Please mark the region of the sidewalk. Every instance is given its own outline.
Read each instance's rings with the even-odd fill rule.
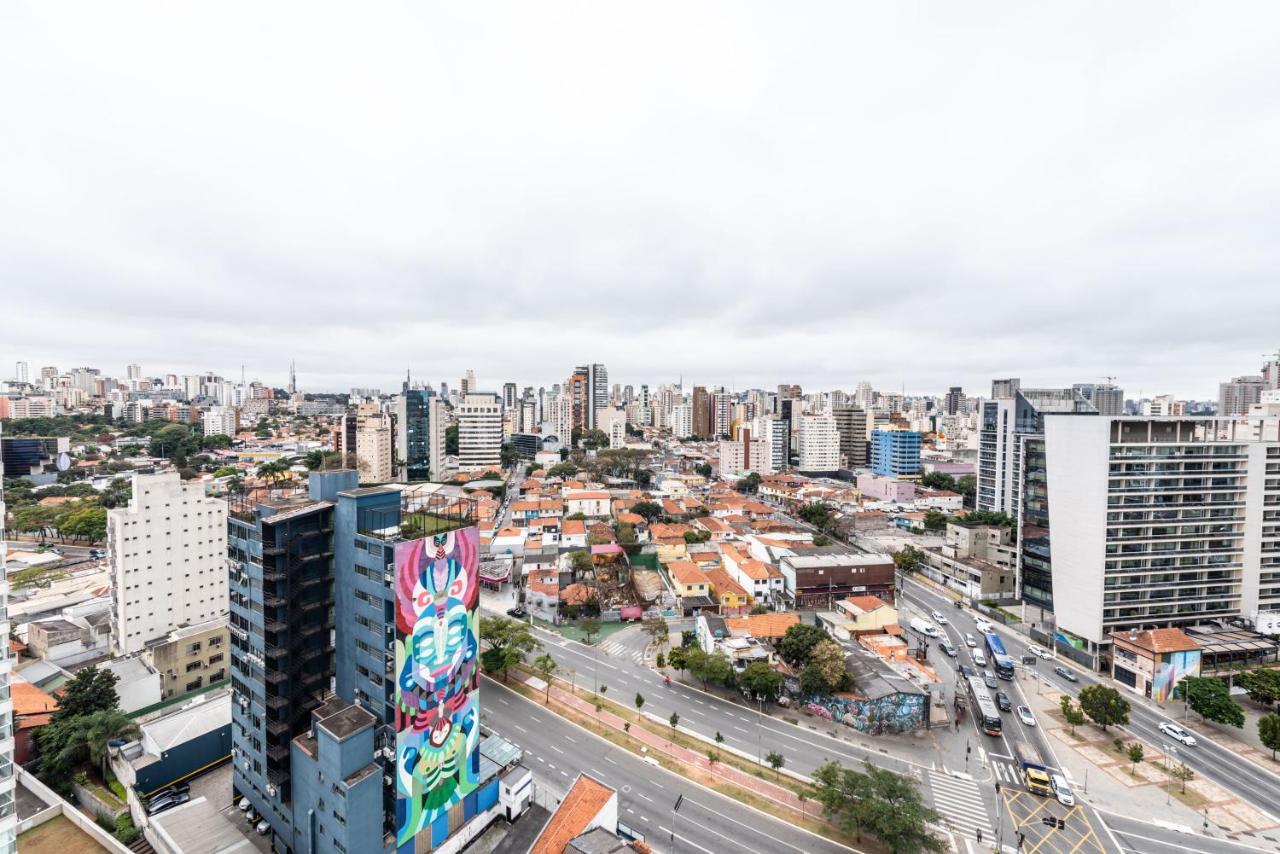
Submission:
[[[1203,825],[1207,818],[1211,838],[1235,839],[1279,851],[1273,842],[1253,835],[1280,827],[1252,806],[1208,780],[1197,777],[1185,782],[1186,795],[1182,794],[1183,783],[1169,778],[1160,765],[1165,758],[1158,745],[1144,743],[1144,757],[1132,774],[1133,762],[1114,748],[1113,739],[1122,738],[1125,745],[1138,739],[1115,728],[1105,733],[1093,724],[1077,725],[1074,736],[1060,717],[1060,692],[1050,684],[1042,686],[1038,695],[1029,678],[1020,677],[1024,693],[1062,768],[1076,788],[1077,797],[1104,812],[1121,812],[1128,817],[1144,820],[1160,820],[1183,826],[1197,835],[1204,834]]]

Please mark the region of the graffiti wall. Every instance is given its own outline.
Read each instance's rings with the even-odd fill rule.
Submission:
[[[397,847],[404,846],[477,787],[479,774],[478,627],[476,611],[478,600],[478,530],[471,527],[395,545],[397,714],[396,799]]]
[[[841,723],[863,733],[876,735],[909,732],[922,728],[925,722],[926,700],[925,695],[905,694],[891,694],[877,699],[869,699],[847,694],[827,695],[813,695],[806,700],[804,707],[810,714]]]
[[[1190,650],[1164,654],[1156,666],[1151,688],[1152,699],[1162,703],[1169,699],[1176,685],[1185,677],[1199,677],[1201,662],[1201,650]]]

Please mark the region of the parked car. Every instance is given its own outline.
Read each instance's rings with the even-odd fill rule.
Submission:
[[[975,639],[972,634],[966,633],[964,637],[965,642],[968,647],[973,648],[977,647],[977,643]]]
[[[270,830],[270,823],[264,819],[259,821],[255,828],[256,832],[261,835],[266,835]]]
[[[1181,726],[1168,722],[1162,722],[1158,728],[1162,733],[1175,740],[1187,746],[1195,746],[1197,742],[1194,736]]]
[[[991,689],[994,689],[998,687],[998,683],[995,675],[989,670],[983,670],[983,680],[987,687]]]
[[[507,615],[517,619],[521,619],[527,616],[527,611],[519,606],[506,610]]]
[[[1017,715],[1022,724],[1029,727],[1033,727],[1036,726],[1036,721],[1030,709],[1026,706],[1017,706]]]
[[[958,656],[958,651],[956,647],[948,642],[944,642],[941,646],[945,654],[954,658]]]
[[[152,803],[162,798],[172,796],[178,794],[187,794],[191,788],[188,783],[179,783],[160,790],[149,796],[147,800],[148,804]],[[248,809],[248,804],[247,799],[243,799],[246,806],[241,809]]]
[[[147,813],[150,817],[171,808],[183,804],[190,800],[190,793],[181,793],[172,795],[148,806]]]
[[[1012,707],[1011,702],[1007,694],[1003,691],[997,691],[995,698],[999,709],[1002,711],[1011,711]]]
[[[972,654],[973,662],[980,667],[985,667],[987,664],[987,660],[985,654],[980,650],[976,649]]]
[[[1074,683],[1079,681],[1074,672],[1061,665],[1059,665],[1054,668],[1055,673],[1068,681]]]
[[[1055,795],[1060,803],[1068,807],[1073,807],[1075,804],[1074,796],[1064,776],[1054,772],[1051,776],[1051,784]]]

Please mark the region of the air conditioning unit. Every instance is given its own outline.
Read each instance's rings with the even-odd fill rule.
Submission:
[[[272,784],[268,784],[266,788],[267,794],[272,797],[276,796],[278,791],[276,787]]]
[[[393,779],[391,775],[384,775],[384,785],[390,786],[393,783]]]

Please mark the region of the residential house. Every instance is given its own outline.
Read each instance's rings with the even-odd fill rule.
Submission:
[[[35,758],[35,734],[38,729],[51,721],[53,713],[58,709],[58,702],[54,697],[16,674],[11,680],[10,691],[12,707],[14,747],[13,758],[19,765],[24,765]]]
[[[736,533],[733,527],[723,519],[712,516],[695,518],[692,523],[693,528],[707,533],[710,537],[710,542],[715,543],[722,542],[732,538]]]
[[[727,571],[719,566],[704,571],[712,586],[712,594],[718,603],[721,615],[739,615],[750,610],[751,606],[751,599],[745,588],[734,580]]]
[[[587,544],[587,530],[586,521],[579,519],[566,519],[562,524],[560,535],[560,546],[567,548],[585,548]]]
[[[1112,678],[1136,693],[1162,703],[1171,697],[1175,687],[1183,678],[1200,676],[1202,650],[1199,643],[1179,628],[1163,628],[1143,631],[1113,632],[1111,636],[1113,645]]]
[[[161,700],[206,688],[227,679],[229,632],[226,617],[220,617],[193,626],[177,629],[164,638],[149,644],[142,654],[145,661],[160,674]]]
[[[529,850],[530,854],[574,854],[579,851],[588,854],[609,854],[622,849],[618,848],[618,798],[615,790],[580,771],[575,781]]]
[[[560,597],[559,572],[554,570],[535,570],[526,572],[525,593],[525,608],[537,618],[550,622],[556,622],[559,613]]]
[[[763,644],[740,625],[734,628],[729,625],[729,621],[718,615],[704,613],[698,616],[695,626],[695,635],[700,647],[710,655],[722,654],[726,656],[736,671],[741,671],[754,662],[768,663],[771,659],[771,653]]]
[[[750,557],[735,544],[721,543],[719,547],[723,566],[733,579],[745,589],[755,601],[770,604],[777,602],[784,592],[784,579],[778,568]]]
[[[747,635],[776,644],[780,643],[789,628],[800,623],[800,616],[792,611],[788,613],[765,613],[725,619],[726,626],[733,635]]]
[[[610,496],[607,491],[599,490],[577,490],[567,492],[564,497],[566,514],[571,515],[581,514],[589,518],[602,518],[610,515]]]

